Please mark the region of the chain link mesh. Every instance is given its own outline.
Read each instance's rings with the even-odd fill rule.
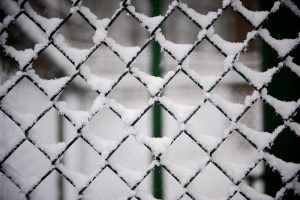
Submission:
[[[274,141],[285,129],[291,129],[299,133],[299,124],[292,120],[299,110],[299,102],[286,102],[277,100],[268,95],[266,88],[271,81],[274,75],[278,74],[283,68],[296,66],[289,54],[299,45],[300,38],[277,40],[271,37],[269,33],[262,25],[283,6],[287,8],[299,18],[299,9],[290,1],[276,1],[269,11],[254,12],[245,8],[239,0],[225,1],[219,10],[209,17],[201,18],[197,12],[190,8],[179,0],[171,3],[163,16],[151,18],[135,11],[134,6],[127,0],[121,1],[120,6],[109,20],[99,25],[100,20],[95,17],[92,12],[82,5],[80,0],[73,1],[69,14],[63,19],[56,21],[55,25],[47,26],[38,14],[34,12],[26,0],[18,3],[18,8],[14,15],[5,17],[1,29],[1,50],[18,63],[20,70],[0,87],[0,110],[24,131],[24,137],[6,149],[6,153],[1,159],[0,163],[2,175],[6,177],[23,192],[29,200],[32,192],[54,171],[58,171],[71,185],[78,188],[78,199],[84,198],[85,191],[106,168],[111,169],[128,187],[132,192],[127,199],[144,199],[135,190],[153,170],[156,166],[160,166],[180,184],[184,190],[177,200],[187,196],[192,199],[197,199],[193,193],[189,191],[189,186],[205,169],[210,164],[214,164],[232,183],[233,189],[227,199],[231,199],[238,193],[246,199],[256,199],[252,192],[241,183],[262,160],[283,175],[285,168],[292,168],[290,174],[282,177],[282,187],[276,194],[275,199],[283,198],[287,190],[296,189],[300,169],[299,165],[288,163],[266,152],[271,148]],[[169,144],[170,147],[180,135],[185,134],[207,154],[208,159],[193,175],[184,182],[161,159],[163,152],[157,153],[148,142],[143,143],[153,153],[153,160],[147,171],[143,175],[135,184],[131,184],[121,173],[110,164],[110,160],[116,152],[130,136],[137,137],[133,126],[157,103],[166,111],[180,124],[182,128]],[[81,138],[100,155],[102,154],[91,139],[82,134],[82,130],[103,107],[108,107],[122,120],[128,125],[128,132],[120,141],[105,157],[105,164],[94,173],[85,184],[79,187],[76,182],[60,165],[60,160],[75,141]],[[159,87],[150,90],[151,95],[149,103],[144,109],[140,110],[130,118],[126,117],[129,111],[114,100],[107,97],[127,74],[132,76],[149,89],[155,78],[130,66],[152,41],[158,42],[164,51],[168,53],[178,64],[177,68],[161,80]],[[53,107],[76,128],[77,134],[54,158],[44,148],[31,138],[30,131]],[[5,163],[15,151],[27,141],[32,144],[50,160],[52,167],[28,188],[24,189],[18,179],[7,170]],[[43,93],[47,96],[51,103],[32,120],[25,124],[4,105],[3,100],[23,79],[28,79]],[[210,149],[204,144],[198,141],[188,129],[188,122],[207,101],[217,108],[231,123],[223,138]],[[247,168],[239,178],[233,177],[231,173],[214,159],[214,154],[234,131],[238,133],[255,148],[260,155],[251,166]],[[94,87],[89,80],[88,74],[83,72],[82,67],[86,61],[99,47],[105,45],[126,64],[126,69],[108,89]],[[41,78],[36,75],[32,68],[32,64],[37,58],[50,44],[55,47],[75,66],[75,73],[65,79],[57,91],[52,92],[42,84]],[[162,95],[169,82],[181,71],[196,84],[201,90],[205,91],[205,99],[183,116],[174,109]],[[263,144],[238,122],[259,99],[273,107],[282,118],[284,123],[276,128],[269,140]],[[206,40],[225,56],[225,65],[223,73],[208,84],[201,79],[197,73],[185,65],[185,60],[203,40]],[[100,96],[94,101],[94,106],[83,120],[76,119],[72,113],[65,109],[58,101],[60,94],[76,77],[80,77],[88,83],[91,89],[97,92]],[[19,18],[22,14],[26,16],[43,31],[47,38],[45,42],[36,45],[34,49],[28,52],[19,52],[5,42],[7,28]],[[122,12],[131,16],[150,33],[150,38],[139,48],[125,48],[123,52],[121,46],[105,34]],[[96,31],[94,38],[94,46],[87,51],[73,54],[64,44],[64,40],[56,35],[59,30],[76,12]],[[276,66],[267,72],[258,72],[253,76],[248,68],[241,66],[238,62],[240,54],[245,52],[250,43],[254,38],[259,38],[268,44],[277,52],[279,60]],[[193,44],[185,46],[167,41],[162,33],[160,28],[168,18],[175,10],[179,10],[183,14],[201,29],[196,40]],[[212,26],[225,10],[231,7],[254,28],[241,43],[230,43],[222,39],[213,31]],[[230,71],[235,71],[249,83],[256,91],[246,100],[244,105],[231,105],[236,108],[233,112],[230,108],[231,103],[222,98],[210,94]],[[259,81],[256,77],[263,76]]]

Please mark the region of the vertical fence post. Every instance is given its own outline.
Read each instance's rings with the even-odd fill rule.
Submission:
[[[161,60],[160,47],[158,43],[153,42],[151,45],[151,72],[153,76],[160,76],[161,74],[160,62]],[[160,105],[159,105],[155,103],[155,104],[153,108],[152,119],[152,123],[153,137],[161,137],[162,135],[162,114]],[[153,194],[155,198],[162,199],[163,197],[163,177],[161,167],[157,167],[154,169],[153,182]],[[151,16],[155,16],[160,15],[161,11],[161,3],[163,3],[159,0],[151,0],[150,3],[150,8]]]

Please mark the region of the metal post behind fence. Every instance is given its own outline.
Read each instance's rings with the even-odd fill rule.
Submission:
[[[153,76],[160,76],[161,74],[160,62],[161,60],[160,47],[158,43],[152,43],[151,48],[151,72]],[[153,136],[154,137],[161,137],[162,135],[162,114],[160,105],[156,103],[153,108],[152,118]],[[155,198],[163,199],[163,176],[162,172],[161,167],[156,167],[155,169],[154,167],[153,184],[153,194]],[[160,15],[161,11],[161,1],[159,0],[152,0],[151,3],[151,16],[155,16]]]

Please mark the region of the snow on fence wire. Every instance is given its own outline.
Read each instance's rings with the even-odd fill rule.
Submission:
[[[284,197],[287,190],[293,190],[299,194],[299,180],[300,164],[293,163],[282,160],[267,152],[271,147],[275,139],[286,129],[291,129],[300,137],[300,124],[291,119],[298,113],[300,101],[281,101],[269,95],[266,88],[272,79],[282,68],[287,67],[300,77],[299,66],[293,62],[290,52],[300,44],[300,37],[292,39],[276,39],[271,36],[268,30],[263,27],[263,23],[267,20],[282,7],[286,7],[298,17],[300,17],[300,10],[289,0],[276,1],[271,9],[267,11],[253,11],[246,9],[239,0],[224,0],[222,6],[219,10],[203,15],[190,8],[179,0],[172,2],[163,16],[149,17],[136,11],[134,6],[127,0],[121,1],[119,7],[110,19],[99,19],[86,7],[81,4],[81,0],[73,0],[69,14],[63,19],[42,17],[31,8],[29,2],[21,0],[17,3],[12,3],[11,9],[11,15],[5,17],[1,25],[1,50],[18,63],[19,71],[2,85],[0,89],[0,110],[23,130],[24,136],[13,140],[1,155],[0,159],[1,173],[20,189],[21,193],[28,199],[32,199],[31,193],[55,170],[62,175],[78,192],[78,199],[85,199],[85,192],[98,176],[107,168],[111,169],[128,187],[131,192],[123,199],[152,199],[151,195],[141,193],[135,190],[153,170],[156,166],[160,166],[182,186],[182,191],[177,198],[206,199],[188,187],[203,172],[208,165],[212,164],[231,181],[232,186],[222,199],[233,199],[238,194],[247,199],[280,199]],[[164,153],[176,140],[182,133],[186,135],[206,153],[206,159],[191,177],[180,178],[174,170],[160,159]],[[127,139],[132,136],[150,150],[153,155],[151,164],[145,173],[136,177],[133,181],[128,179],[117,169],[110,164],[110,160]],[[96,142],[95,136],[83,134],[82,130],[102,108],[110,108],[128,127],[127,134],[112,148],[104,150],[103,143]],[[53,107],[77,129],[77,136],[67,143],[60,143],[49,145],[42,145],[31,137],[30,131]],[[188,122],[206,102],[210,102],[230,120],[231,124],[219,141],[203,137],[196,138],[189,130]],[[250,166],[244,167],[237,173],[221,164],[213,155],[235,130],[256,149],[256,156]],[[177,135],[172,138],[153,138],[137,134],[134,126],[156,102],[179,123],[181,128]],[[52,167],[40,177],[32,179],[22,177],[13,170],[13,166],[9,166],[6,162],[25,141],[31,142],[51,163]],[[48,98],[50,103],[37,116],[29,115],[23,115],[10,108],[9,102],[5,101],[6,96],[24,79],[28,79]],[[103,165],[91,176],[84,176],[63,166],[59,161],[78,138],[82,139],[96,152],[104,157]],[[223,73],[219,76],[200,76],[184,62],[191,53],[205,38],[225,56]],[[130,66],[151,41],[156,41],[178,64],[177,68],[169,72],[163,77],[155,77]],[[107,35],[107,31],[122,12],[128,13],[148,31],[151,36],[142,47],[123,47]],[[32,62],[50,45],[56,47],[74,66],[75,71],[72,75],[52,80],[44,80],[37,75],[32,67]],[[116,87],[125,75],[131,75],[144,85],[151,95],[148,105],[144,109],[138,110],[128,109],[113,99],[108,98],[108,94]],[[126,64],[126,70],[113,82],[94,76],[88,68],[82,69],[86,61],[101,45],[105,45]],[[14,23],[22,14],[26,16],[44,32],[45,38],[32,49],[18,50],[6,43],[7,35],[6,31],[10,24]],[[176,9],[180,11],[201,29],[194,44],[177,44],[166,40],[160,28],[164,22]],[[239,55],[245,51],[250,42],[258,37],[268,44],[278,53],[279,61],[276,66],[264,72],[257,72],[239,62]],[[212,25],[222,14],[229,6],[253,26],[253,31],[249,32],[243,42],[235,43],[224,40],[214,31]],[[205,93],[205,99],[196,106],[187,106],[178,104],[163,95],[163,91],[168,84],[181,71],[188,77]],[[276,128],[273,133],[255,131],[239,122],[242,117],[259,99],[273,107],[278,115],[282,117],[284,123]],[[74,13],[78,13],[95,31],[93,38],[94,46],[88,50],[83,50],[68,46],[63,37],[58,31]],[[96,91],[98,95],[89,111],[75,111],[69,108],[67,104],[58,100],[59,96],[71,81],[79,76],[86,81],[92,90]],[[262,160],[281,175],[282,187],[274,197],[259,193],[242,181]],[[252,95],[248,96],[243,104],[238,104],[227,101],[222,96],[210,93],[230,71],[235,71],[249,83],[255,90]]]

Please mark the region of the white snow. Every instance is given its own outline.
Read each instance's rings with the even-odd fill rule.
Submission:
[[[260,29],[259,34],[273,49],[275,49],[280,57],[283,57],[293,49],[300,41],[300,36],[297,37],[299,38],[291,39],[276,39],[271,36],[268,30],[263,28],[264,29]]]
[[[220,77],[212,75],[204,76],[197,75],[199,74],[191,68],[190,68],[187,66],[183,66],[183,69],[196,81],[203,87],[204,91],[207,91],[217,82]]]
[[[97,19],[97,16],[93,13],[91,12],[89,8],[82,5],[81,4],[79,11],[80,9],[80,11],[89,21],[89,22],[97,28],[104,28],[102,29],[106,28],[110,21],[110,19],[106,18],[99,20],[101,19]]]
[[[117,146],[117,142],[113,140],[107,140],[102,138],[98,136],[94,133],[91,131],[87,131],[83,133],[83,137],[85,137],[93,146],[96,150],[100,152],[103,157],[107,157],[110,152]]]
[[[44,150],[46,151],[49,156],[51,160],[53,160],[65,149],[66,145],[66,143],[64,142],[58,142],[60,143],[46,144],[41,144],[40,147]]]
[[[117,171],[119,176],[120,176],[126,179],[127,182],[132,186],[134,185],[144,177],[142,176],[146,173],[144,171],[134,170],[127,168],[123,166],[113,165],[114,167]],[[112,164],[113,164],[113,162],[109,163]]]
[[[293,187],[295,194],[300,195],[300,182],[296,182],[296,180],[293,184]],[[297,179],[297,178],[296,177],[296,179]]]
[[[3,171],[7,174],[20,186],[21,190],[25,193],[27,192],[38,182],[39,178],[34,176],[25,176],[23,175],[7,163],[3,163],[2,166]]]
[[[160,200],[155,198],[154,199],[153,195],[152,195],[148,193],[141,192],[137,191],[137,193],[138,197],[139,197],[144,200]]]
[[[232,0],[223,0],[222,3],[222,7],[224,8],[230,4]]]
[[[129,63],[137,54],[140,50],[140,47],[137,46],[133,47],[126,47],[119,44],[114,40],[111,38],[107,37],[105,40],[105,41],[111,50],[116,51],[120,57],[125,63]]]
[[[268,163],[269,164],[276,170],[280,173],[282,179],[285,183],[287,181],[295,175],[300,169],[300,164],[298,164],[290,162],[286,162],[278,158],[271,154],[267,153],[265,153],[265,158]]]
[[[166,39],[163,34],[162,34],[160,30],[155,32],[155,38],[156,40],[160,45],[163,48],[167,51],[168,51],[175,57],[177,61],[180,61],[188,52],[192,47],[192,44],[180,44],[174,43],[170,41],[166,40]]]
[[[235,56],[234,55],[230,55],[226,57],[223,62],[224,70],[226,70],[230,69],[233,65],[235,61],[234,58],[235,60]]]
[[[277,135],[274,133],[262,132],[254,130],[248,127],[244,124],[240,123],[237,123],[236,126],[238,130],[239,130],[251,141],[260,149],[263,149],[273,141]]]
[[[247,79],[258,89],[259,89],[263,86],[271,81],[272,77],[274,74],[278,69],[275,67],[271,68],[264,72],[258,72],[253,70],[242,63],[240,62],[239,62],[235,64],[235,66]]]
[[[218,144],[221,142],[221,138],[220,137],[212,136],[214,135],[209,135],[209,133],[206,133],[198,132],[191,127],[189,125],[187,128],[187,131],[193,135],[200,144],[204,146],[204,148],[205,148],[209,151],[213,150],[216,146]]]
[[[181,182],[182,185],[188,181],[195,173],[195,170],[192,169],[184,165],[176,164],[178,163],[173,163],[167,160],[162,160],[162,164],[166,165],[171,171],[173,173],[178,177]]]
[[[56,18],[46,18],[40,15],[32,9],[28,2],[23,6],[28,14],[37,22],[45,29],[46,33],[47,36],[51,36],[50,35],[59,25],[62,21],[62,19]]]
[[[151,95],[155,95],[163,86],[163,85],[166,81],[162,78],[153,76],[146,73],[142,71],[137,68],[132,68],[131,70],[134,74],[134,75],[138,77],[146,84],[147,88],[149,91]]]
[[[226,100],[220,96],[216,94],[211,94],[210,99],[213,103],[220,107],[232,120],[236,120],[237,117],[242,113],[245,108],[245,106],[241,104],[236,103],[232,103],[232,102]]]
[[[19,66],[19,67],[22,71],[26,64],[28,64],[30,60],[34,58],[39,51],[46,46],[46,41],[43,42],[45,43],[41,43],[35,44],[34,49],[30,49],[18,50],[11,46],[7,46],[6,44],[0,44],[4,46],[4,51],[11,56],[18,62]],[[2,43],[2,40],[1,41]]]
[[[88,112],[79,110],[71,110],[68,106],[67,102],[61,101],[57,102],[55,104],[61,113],[64,114],[71,119],[77,129],[78,128],[82,126],[82,125],[87,123],[90,115]]]
[[[27,75],[31,77],[40,87],[44,89],[47,94],[50,98],[58,92],[65,84],[70,78],[71,77],[64,77],[52,79],[48,80],[40,78],[37,74],[35,74],[34,70],[28,70],[27,73]]]
[[[163,96],[159,98],[159,102],[165,106],[170,112],[174,114],[176,118],[179,122],[183,122],[195,109],[196,108],[195,106],[185,105],[179,104],[174,101],[173,100],[166,97],[167,96]]]
[[[291,130],[293,130],[295,134],[299,136],[300,138],[300,124],[295,122],[286,122],[285,124],[291,128]]]
[[[100,96],[96,97],[93,103],[93,104],[89,110],[90,111],[74,110],[70,109],[67,103],[63,101],[56,102],[55,104],[58,108],[61,113],[64,114],[70,118],[74,124],[73,124],[76,128],[80,128],[82,125],[86,124],[91,116],[91,115],[95,113],[103,108],[106,100],[105,99],[103,96],[99,95]]]
[[[117,100],[111,99],[107,99],[107,106],[108,106],[114,110],[119,114],[121,115],[121,119],[128,125],[129,125],[135,121],[133,120],[135,120],[139,117],[142,112],[142,110],[133,109],[129,109],[125,107],[121,104],[116,101]]]
[[[275,109],[276,113],[280,114],[284,119],[287,119],[297,108],[299,104],[299,102],[291,101],[282,101],[275,98],[267,94],[267,90],[265,89],[263,89],[262,92],[262,98],[264,99]]]
[[[151,148],[152,151],[155,156],[156,156],[165,152],[170,145],[172,140],[171,138],[167,137],[156,138],[147,136],[140,134],[138,135],[137,136],[137,141],[146,145]]]
[[[5,145],[1,145],[0,150],[0,160],[2,160],[15,146],[18,143],[24,139],[24,136],[20,134],[10,134],[8,139],[7,140]],[[2,129],[1,131],[0,129],[1,136],[4,141],[5,139],[5,134],[4,132],[6,127],[3,126],[5,126],[4,122],[1,121]],[[2,120],[4,119],[0,119]]]
[[[281,4],[280,1],[276,1],[273,5],[271,9],[271,12],[274,13],[279,10]]]
[[[275,199],[278,200],[276,199],[281,199],[283,198],[286,191],[291,189],[294,190],[294,194],[295,196],[300,194],[299,191],[300,193],[300,184],[298,181],[297,183],[298,177],[297,175],[293,180],[284,186],[278,191],[277,192],[275,196]]]
[[[25,130],[35,121],[35,118],[33,114],[31,113],[22,112],[17,109],[14,104],[11,104],[11,102],[3,101],[2,101],[1,105],[4,110],[9,113],[13,117],[15,121],[19,122],[22,129]]]
[[[65,40],[63,35],[61,34],[56,34],[53,38],[53,40],[58,47],[72,60],[76,66],[78,64],[86,58],[89,53],[89,50],[87,49],[79,49],[71,46],[67,44]]]
[[[87,65],[83,65],[80,69],[80,70],[82,74],[86,79],[87,83],[91,86],[92,89],[97,90],[103,93],[104,93],[108,92],[111,88],[114,82],[111,80],[106,78],[100,77],[92,73],[89,66]]]
[[[300,77],[300,65],[295,64],[293,61],[293,57],[288,56],[285,61],[284,63],[288,66],[286,67],[288,67],[295,73]]]
[[[16,83],[16,81],[20,79],[24,74],[24,73],[19,71],[13,76],[9,78],[11,79],[9,79],[2,84],[0,88],[0,96],[1,96],[7,93],[7,91],[10,87]]]
[[[141,13],[136,12],[134,6],[127,6],[128,10],[134,15],[141,21],[143,26],[147,28],[150,33],[160,24],[164,17],[160,15],[152,17],[149,17]]]
[[[96,45],[101,43],[105,39],[107,35],[107,31],[104,29],[102,29],[98,28],[95,32],[95,33],[92,39],[93,39],[94,44]]]
[[[184,11],[195,21],[203,28],[205,28],[214,20],[221,14],[222,14],[222,10],[220,9],[216,12],[209,12],[205,15],[201,14],[197,12],[193,9],[188,7],[186,4],[182,3],[178,6]]]
[[[1,27],[0,25],[0,32],[3,28],[7,28],[9,25],[14,19],[14,17],[9,15],[7,15],[3,20],[1,24],[0,23]]]
[[[233,6],[234,10],[236,10],[238,11],[247,19],[255,26],[257,26],[268,16],[269,12],[267,11],[253,11],[249,10],[243,6],[242,2],[239,0],[232,0],[232,4],[231,5]]]
[[[84,187],[86,186],[89,180],[89,177],[86,175],[76,171],[69,168],[68,168],[62,164],[58,164],[57,167],[62,173],[70,179],[71,179],[74,184],[77,191],[79,191]]]
[[[219,35],[214,33],[214,31],[213,27],[211,27],[208,29],[208,33],[207,35],[212,42],[222,50],[225,54],[230,55],[235,55],[242,50],[244,45],[243,43],[233,42],[229,42],[220,37]]]
[[[300,11],[296,4],[292,1],[290,0],[281,0],[282,3],[291,10],[294,14],[300,18]]]

